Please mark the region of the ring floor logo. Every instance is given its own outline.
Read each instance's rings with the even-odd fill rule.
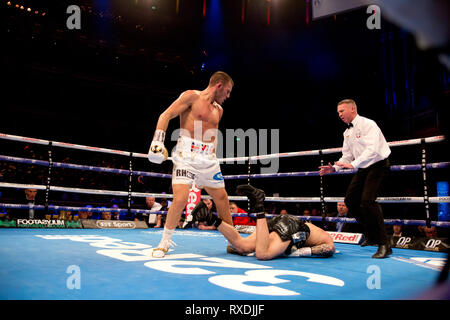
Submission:
[[[207,233],[199,234],[198,232],[186,230],[177,230],[176,235],[173,237],[183,236],[202,237],[202,238],[206,237],[217,238],[222,238],[224,237],[220,234],[214,233]],[[142,233],[151,234],[151,235],[158,234],[163,234],[163,231],[161,230],[157,230],[159,231],[142,231]]]
[[[152,257],[153,247],[147,244],[123,241],[120,239],[95,235],[35,235],[38,237],[49,240],[67,240],[85,243],[97,249],[96,253],[105,256],[125,262],[143,261],[145,267],[167,273],[182,275],[207,275],[209,283],[228,289],[250,294],[269,296],[299,296],[301,292],[286,289],[276,285],[290,282],[290,280],[277,278],[281,276],[293,276],[305,278],[307,282],[316,283],[337,287],[343,287],[345,283],[340,279],[325,275],[297,270],[287,270],[275,269],[269,266],[214,257],[191,253],[169,254],[163,259]],[[242,274],[217,274],[217,270],[212,272],[210,267],[221,269],[248,269]],[[259,283],[253,286],[252,283]]]
[[[409,263],[422,267],[438,271],[441,271],[445,264],[446,260],[446,258],[440,258],[418,257],[412,257],[408,258],[399,256],[397,257],[392,257],[392,259]]]

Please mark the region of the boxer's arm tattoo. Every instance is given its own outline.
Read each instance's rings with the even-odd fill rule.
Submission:
[[[317,256],[326,257],[330,257],[334,254],[335,250],[334,246],[329,244],[322,244],[312,247],[311,246],[311,251],[312,255]]]

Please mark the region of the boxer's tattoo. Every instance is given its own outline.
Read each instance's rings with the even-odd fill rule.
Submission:
[[[335,250],[334,246],[327,244],[320,244],[322,245],[318,245],[311,248],[311,251],[312,255],[316,256],[325,257],[330,257],[334,254]]]

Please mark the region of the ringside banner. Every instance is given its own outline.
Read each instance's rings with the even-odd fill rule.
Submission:
[[[447,238],[428,238],[424,237],[404,236],[399,237],[397,236],[389,236],[391,248],[395,248],[408,249],[429,251],[446,252],[449,247],[449,242]],[[327,231],[336,243],[360,244],[364,238],[363,234],[357,233],[353,233],[337,232]]]
[[[77,221],[67,221],[59,219],[13,219],[15,220],[1,221],[0,227],[6,227],[29,228],[56,228],[60,229],[61,228],[82,228],[81,222]]]
[[[447,238],[428,238],[424,237],[402,236],[392,236],[391,239],[391,246],[396,248],[409,249],[430,251],[445,252],[449,249],[449,243]]]
[[[99,220],[81,219],[81,221],[83,228],[90,229],[146,229],[148,228],[147,224],[143,221],[124,221],[118,220],[120,221],[114,220]]]
[[[358,233],[354,233],[338,232],[327,231],[333,239],[334,242],[343,243],[355,244],[359,244],[363,238],[363,234]]]

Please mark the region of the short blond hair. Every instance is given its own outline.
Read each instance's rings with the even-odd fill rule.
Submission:
[[[352,99],[345,99],[343,100],[342,100],[337,104],[340,105],[345,103],[350,104],[354,104],[356,107],[356,102]]]
[[[221,83],[223,84],[230,83],[233,87],[234,85],[234,83],[231,77],[226,73],[222,71],[216,71],[211,77],[209,82],[209,86],[213,86],[217,84],[217,83]]]
[[[357,106],[355,101],[352,99],[343,99],[345,100],[341,100],[337,105],[338,106],[342,104],[353,104],[355,108],[355,110],[357,110]]]

